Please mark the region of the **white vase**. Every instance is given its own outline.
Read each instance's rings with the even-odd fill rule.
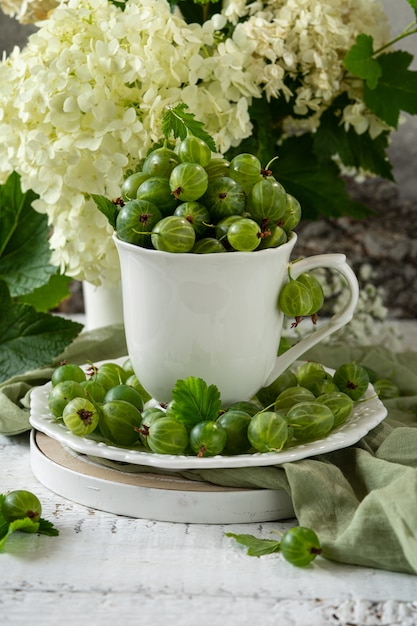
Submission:
[[[83,284],[83,290],[85,314],[85,325],[84,330],[92,330],[96,328],[123,323],[123,310],[121,284],[112,288],[100,286],[96,286],[84,281]]]

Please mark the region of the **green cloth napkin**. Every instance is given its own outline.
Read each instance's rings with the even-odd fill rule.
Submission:
[[[325,558],[341,562],[408,573],[417,573],[417,352],[393,353],[382,346],[355,348],[345,346],[318,346],[305,355],[306,359],[316,360],[332,368],[354,360],[374,370],[380,378],[389,378],[400,387],[401,397],[385,401],[389,416],[356,444],[341,450],[278,466],[230,469],[197,470],[177,472],[180,476],[232,487],[284,489],[291,495],[298,523],[316,530],[320,538]],[[127,354],[123,326],[114,326],[81,334],[52,365],[11,379],[0,386],[0,433],[10,436],[29,430],[29,406],[31,389],[48,381],[54,368],[63,359],[78,363],[116,358]],[[154,471],[156,470],[137,466],[123,467],[123,471]]]

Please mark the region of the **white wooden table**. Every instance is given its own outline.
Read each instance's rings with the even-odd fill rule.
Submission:
[[[43,505],[43,517],[53,522],[60,531],[58,538],[16,533],[8,539],[4,552],[0,554],[0,624],[72,625],[121,624],[192,626],[278,625],[315,626],[414,626],[417,622],[417,577],[409,575],[336,564],[319,557],[307,569],[296,568],[284,561],[280,555],[270,555],[260,558],[249,557],[243,548],[223,533],[228,532],[246,532],[267,538],[271,530],[284,530],[296,521],[257,524],[209,525],[176,524],[123,517],[90,509],[73,503],[49,491],[33,477],[30,466],[29,435],[8,438],[0,435],[0,492],[22,488],[36,492]]]

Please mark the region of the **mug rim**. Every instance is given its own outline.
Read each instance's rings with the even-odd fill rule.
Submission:
[[[226,257],[240,258],[250,256],[251,258],[262,255],[265,256],[273,254],[280,250],[295,246],[298,237],[296,231],[291,231],[287,241],[279,246],[259,250],[247,251],[228,251],[203,254],[188,252],[177,253],[159,250],[152,248],[146,248],[132,243],[126,242],[118,238],[116,229],[111,237],[117,247],[124,247],[126,250],[137,251],[145,255],[155,256],[156,253],[159,258],[165,257],[168,258],[200,258],[205,259],[213,257],[218,259]]]

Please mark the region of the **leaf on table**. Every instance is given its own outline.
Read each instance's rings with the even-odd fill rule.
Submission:
[[[254,556],[258,557],[280,551],[280,541],[268,539],[261,539],[249,534],[245,534],[225,533],[226,536],[234,538],[239,543],[247,547],[248,548],[247,553],[250,556]]]
[[[374,53],[373,46],[373,37],[362,33],[357,36],[356,42],[347,53],[343,61],[346,69],[354,75],[359,77],[365,80],[370,89],[375,88],[382,73],[381,67],[377,59],[372,58]]]
[[[96,194],[91,194],[91,197],[94,201],[98,209],[108,220],[111,226],[115,229],[116,227],[116,221],[119,210],[119,207],[113,202],[109,199],[104,196]]]
[[[184,424],[189,429],[199,422],[206,420],[215,420],[218,416],[221,406],[221,402],[220,393],[216,385],[207,386],[206,382],[200,378],[193,377],[189,377],[184,380],[177,381],[172,392],[172,410],[178,420]]]
[[[10,535],[19,530],[22,530],[26,532],[33,533],[38,532],[39,526],[39,522],[34,522],[28,517],[19,519],[13,521],[8,524],[6,533],[0,538],[0,551],[4,548],[5,543]]]
[[[382,54],[377,57],[382,70],[382,73],[377,85],[373,90],[365,83],[364,96],[365,103],[373,113],[391,127],[397,128],[401,111],[405,111],[412,115],[417,114],[417,72],[407,69],[414,58],[409,52],[397,51]]]
[[[359,168],[393,181],[392,166],[387,156],[388,140],[388,133],[382,132],[373,140],[368,131],[358,135],[352,127],[346,131],[341,120],[341,111],[351,102],[345,94],[335,99],[331,106],[321,115],[320,124],[313,138],[314,151],[320,161],[332,159],[337,153],[345,166]]]
[[[83,325],[46,313],[37,312],[32,306],[24,304],[13,304],[7,286],[5,282],[0,280],[0,381],[4,381],[14,376],[48,364],[81,332]]]
[[[364,218],[373,212],[362,203],[352,200],[346,188],[345,182],[341,179],[338,167],[331,159],[320,161],[314,151],[313,137],[306,135],[297,137],[292,137],[284,141],[279,149],[280,159],[271,164],[273,174],[289,193],[295,196],[301,203],[303,219],[315,219],[320,215],[331,217],[350,216],[356,218]]]
[[[57,536],[59,535],[59,531],[53,524],[53,523],[43,518],[40,518],[38,522],[39,526],[37,531],[39,534],[43,534],[47,536]]]

